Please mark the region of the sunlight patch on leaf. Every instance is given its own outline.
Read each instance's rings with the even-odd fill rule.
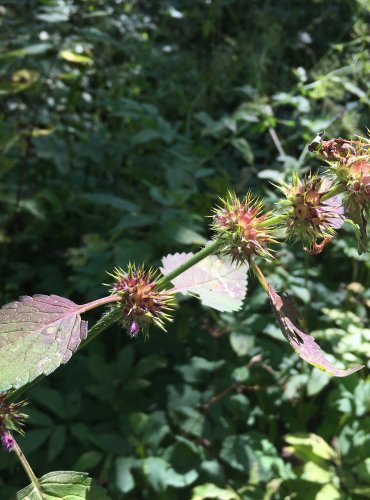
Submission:
[[[227,258],[222,259],[217,256],[213,255],[206,258],[171,281],[175,287],[176,292],[187,294],[196,295],[205,306],[211,307],[222,312],[230,312],[238,310],[242,307],[243,300],[245,296],[247,287],[247,279],[248,265],[239,266],[232,263],[231,259]],[[177,253],[173,255],[168,255],[162,259],[163,267],[160,269],[165,276],[174,269],[191,258],[193,253]]]
[[[312,365],[334,376],[341,377],[348,376],[364,367],[359,365],[346,369],[341,369],[337,368],[327,359],[314,338],[303,331],[298,324],[299,314],[292,300],[288,297],[279,295],[269,286],[268,290],[270,303],[283,334],[290,344],[300,357]]]
[[[60,56],[65,60],[72,63],[79,64],[88,65],[92,65],[94,60],[87,56],[80,54],[78,54],[68,50],[64,50],[60,52]]]

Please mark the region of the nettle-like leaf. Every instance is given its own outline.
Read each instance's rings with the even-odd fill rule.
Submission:
[[[96,484],[96,481],[90,478],[87,473],[70,471],[55,471],[42,476],[39,480],[42,492],[40,496],[39,490],[32,484],[18,492],[13,500],[40,500],[40,498],[44,500],[70,499],[71,500],[77,499],[100,500],[112,500],[103,488]]]
[[[27,296],[22,297],[17,301],[4,305],[0,310],[0,391],[5,391],[11,388],[18,388],[33,380],[41,374],[47,375],[54,371],[58,366],[67,362],[76,350],[82,339],[86,338],[87,332],[87,322],[80,319],[81,307],[68,299],[54,295],[34,295],[33,297]]]
[[[222,312],[230,312],[235,311],[241,308],[246,293],[247,285],[247,279],[248,265],[237,265],[233,263],[230,258],[221,258],[213,255],[206,258],[177,277],[172,280],[176,292],[196,295],[204,305],[211,307]],[[175,253],[177,254],[165,256],[162,260],[163,268],[161,268],[162,273],[166,275],[193,256],[193,253]]]
[[[346,369],[340,369],[333,366],[323,353],[313,337],[304,332],[298,325],[299,314],[292,300],[286,296],[281,296],[273,289],[269,286],[268,290],[270,303],[283,334],[290,344],[300,357],[312,365],[334,376],[343,377],[350,375],[364,367],[364,365],[359,365]]]

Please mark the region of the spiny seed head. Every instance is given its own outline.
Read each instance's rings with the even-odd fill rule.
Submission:
[[[4,432],[7,431],[13,431],[18,432],[23,435],[23,431],[22,429],[25,420],[28,416],[20,411],[24,406],[28,404],[27,401],[22,401],[15,403],[7,403],[5,400],[6,394],[0,394],[0,430]]]
[[[269,213],[263,213],[263,206],[262,202],[255,198],[249,192],[241,201],[234,193],[229,192],[227,197],[221,200],[222,204],[214,209],[212,228],[215,232],[217,238],[222,238],[225,244],[221,248],[222,252],[232,257],[233,260],[241,263],[250,260],[253,255],[259,255],[267,260],[272,258],[271,250],[267,246],[269,243],[277,243],[272,234],[272,229],[268,227]],[[264,223],[264,227],[260,227],[260,223]]]
[[[362,208],[370,209],[370,155],[367,158],[359,159],[353,162],[349,167],[349,173],[347,183],[346,203],[350,206],[357,203]]]
[[[365,138],[357,141],[346,140],[341,138],[334,138],[327,141],[321,142],[315,151],[329,163],[329,167],[328,171],[335,184],[340,184],[345,188],[344,203],[351,211],[358,207],[361,211],[365,209],[369,212],[370,206],[370,140]]]
[[[136,337],[141,330],[147,336],[150,324],[154,324],[163,330],[165,321],[172,321],[168,313],[173,310],[174,302],[173,292],[163,290],[159,290],[157,287],[158,272],[151,268],[146,270],[143,266],[136,268],[135,265],[130,263],[126,272],[117,267],[111,275],[115,279],[111,292],[121,296],[121,300],[119,303],[122,313],[123,324],[127,331],[130,337]]]
[[[334,196],[326,201],[322,201],[322,197],[330,190],[331,182],[327,177],[318,177],[314,175],[310,175],[301,182],[297,175],[293,175],[292,183],[288,184],[281,182],[279,189],[285,194],[286,198],[280,202],[284,212],[287,215],[286,224],[287,233],[290,238],[296,238],[302,241],[307,246],[310,253],[318,253],[324,246],[317,243],[318,239],[324,239],[327,244],[335,234],[335,229],[338,229],[344,223],[344,211],[341,200],[339,196]]]

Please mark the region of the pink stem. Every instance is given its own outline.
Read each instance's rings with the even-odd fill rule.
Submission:
[[[93,309],[109,303],[116,302],[121,300],[121,296],[117,295],[110,295],[105,297],[104,297],[80,306],[78,310],[78,312],[82,314],[83,313]]]

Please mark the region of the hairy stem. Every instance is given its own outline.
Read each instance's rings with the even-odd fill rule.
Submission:
[[[121,300],[121,297],[118,295],[111,295],[104,297],[80,306],[78,310],[80,314],[109,303],[116,302]]]
[[[89,331],[88,336],[80,344],[77,350],[78,351],[84,347],[96,337],[115,322],[119,320],[120,314],[117,309],[112,309],[102,316]]]
[[[270,218],[268,218],[261,222],[257,224],[256,225],[257,229],[261,228],[274,226],[280,223],[285,221],[287,217],[285,214],[280,214],[282,215],[277,215]]]
[[[38,479],[34,473],[32,469],[23,452],[16,441],[14,439],[14,444],[12,450],[17,454],[18,458],[26,473],[34,487],[35,491],[34,492],[40,500],[43,500],[44,496],[40,483]]]

